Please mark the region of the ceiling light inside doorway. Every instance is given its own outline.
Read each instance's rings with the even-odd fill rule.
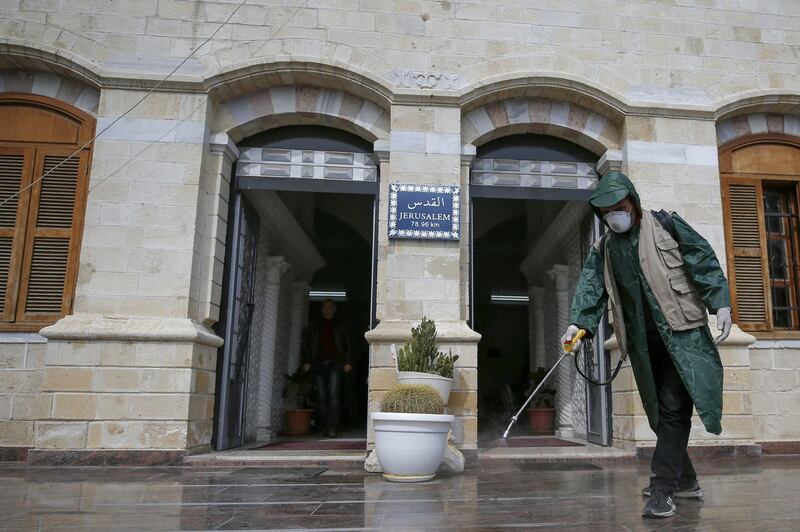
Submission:
[[[338,300],[347,300],[347,291],[335,291],[313,290],[309,290],[309,299],[313,301],[318,301],[327,299]]]
[[[526,295],[500,294],[490,294],[490,302],[497,304],[528,304],[530,298]]]

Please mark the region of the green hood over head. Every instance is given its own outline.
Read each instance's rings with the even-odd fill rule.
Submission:
[[[641,212],[640,200],[637,192],[633,184],[626,175],[620,172],[611,172],[598,181],[598,184],[590,199],[590,203],[596,215],[602,219],[599,209],[610,207],[621,201],[630,195],[637,209]]]

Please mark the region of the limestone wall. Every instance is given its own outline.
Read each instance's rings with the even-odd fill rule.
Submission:
[[[581,80],[621,99],[689,107],[709,105],[738,94],[796,87],[799,5],[792,0],[761,0],[723,3],[700,0],[675,3],[590,0],[537,4],[516,0],[499,3],[468,1],[317,0],[298,6],[274,2],[247,5],[180,71],[180,79],[197,80],[270,62],[298,60],[333,64],[399,90],[430,89],[442,91],[458,90],[517,73],[543,77],[557,73],[568,79]],[[237,4],[181,0],[141,0],[99,3],[14,0],[3,4],[3,21],[0,31],[6,43],[25,46],[65,57],[97,76],[142,78],[166,74],[229,16]]]
[[[719,347],[720,355],[724,368],[722,432],[718,437],[706,432],[695,412],[693,417],[690,438],[690,446],[752,446],[757,438],[754,421],[755,410],[754,405],[755,389],[752,385],[752,372],[748,346],[756,339],[735,327],[728,339]],[[637,390],[630,362],[626,362],[612,385],[613,429],[614,445],[623,448],[654,447],[656,439],[655,433],[650,429],[644,409]],[[606,345],[612,350],[612,361],[618,360],[619,352],[616,346],[616,341],[613,337]],[[712,331],[716,331],[712,318]]]
[[[756,437],[759,442],[769,442],[796,441],[800,440],[800,351],[793,341],[759,341],[750,350],[752,394],[752,406]]]
[[[149,322],[133,319],[114,324],[102,319],[70,316],[44,331],[49,339],[43,365],[41,385],[42,396],[51,400],[52,408],[35,423],[35,445],[36,449],[152,449],[186,451],[207,449],[211,438],[215,387],[216,349],[221,342],[209,331],[189,326],[185,320],[156,319]]]
[[[738,135],[773,131],[798,136],[800,4],[792,0],[645,2],[583,0],[535,5],[526,1],[312,0],[299,6],[270,1],[247,5],[169,79],[95,142],[74,313],[87,323],[102,324],[91,335],[69,324],[48,343],[45,361],[41,344],[0,348],[0,355],[11,367],[0,371],[0,423],[9,423],[12,445],[71,448],[118,447],[193,449],[208,443],[216,337],[208,330],[219,318],[231,165],[238,156],[234,141],[263,129],[290,124],[320,124],[347,129],[374,143],[380,166],[376,296],[379,328],[371,340],[371,406],[390,383],[387,345],[403,339],[424,314],[435,319],[445,332],[441,343],[461,353],[454,407],[458,409],[457,441],[467,448],[476,442],[477,334],[465,331],[469,312],[468,167],[477,143],[513,132],[553,133],[588,148],[604,159],[611,153],[640,189],[645,207],[676,210],[709,239],[722,262],[725,257],[717,157],[718,145]],[[188,0],[87,1],[11,0],[0,3],[0,90],[48,95],[96,114],[100,132],[127,111],[225,21],[237,4]],[[462,184],[462,239],[460,244],[387,240],[388,182]],[[730,416],[726,442],[757,438],[747,420],[752,406],[765,440],[779,419],[767,400],[748,403],[749,394],[786,385],[791,348],[758,349],[752,366],[739,347],[726,360],[726,408]],[[628,375],[624,371],[615,387],[615,433],[621,441],[640,442],[650,439]],[[197,336],[148,335],[141,331],[167,321]],[[22,415],[41,416],[34,426],[13,414],[22,396],[38,404]],[[44,383],[40,399],[34,399],[40,377]]]
[[[41,393],[42,373],[45,357],[46,339],[36,334],[16,334],[6,336],[0,344],[0,447],[15,447],[26,448],[33,447],[35,438],[35,421],[48,416],[51,410],[51,397]]]

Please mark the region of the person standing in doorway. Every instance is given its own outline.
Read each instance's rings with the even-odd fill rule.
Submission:
[[[716,344],[727,338],[732,326],[728,283],[712,248],[691,226],[675,213],[643,210],[634,186],[624,174],[615,172],[602,177],[590,201],[594,212],[610,230],[591,251],[582,270],[572,305],[569,327],[561,340],[570,341],[580,328],[594,335],[608,302],[613,316],[613,326],[623,357],[629,356],[640,396],[651,427],[658,437],[651,463],[652,477],[642,494],[649,498],[641,514],[645,517],[671,517],[676,509],[673,498],[699,498],[703,495],[687,451],[692,413],[695,408],[706,430],[717,435],[721,434],[723,370]],[[716,315],[717,328],[723,332],[714,341],[707,323],[707,311]]]
[[[329,437],[337,437],[341,406],[341,386],[343,373],[349,373],[352,369],[350,340],[345,324],[336,317],[336,305],[333,300],[327,299],[322,302],[320,319],[312,326],[310,346],[303,368],[307,371],[313,366],[317,396],[316,408],[319,432],[327,431]]]

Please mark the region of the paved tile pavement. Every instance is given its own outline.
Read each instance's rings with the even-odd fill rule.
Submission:
[[[0,530],[103,530],[124,531],[171,530],[316,529],[337,530],[590,530],[594,532],[609,530],[753,531],[766,532],[800,530],[800,457],[753,460],[722,460],[696,464],[706,496],[704,501],[680,501],[677,516],[669,520],[643,520],[639,515],[644,502],[639,492],[648,479],[647,464],[521,463],[510,461],[481,462],[479,470],[461,475],[441,477],[425,484],[394,484],[353,469],[327,470],[322,467],[117,467],[113,468],[0,466]]]

